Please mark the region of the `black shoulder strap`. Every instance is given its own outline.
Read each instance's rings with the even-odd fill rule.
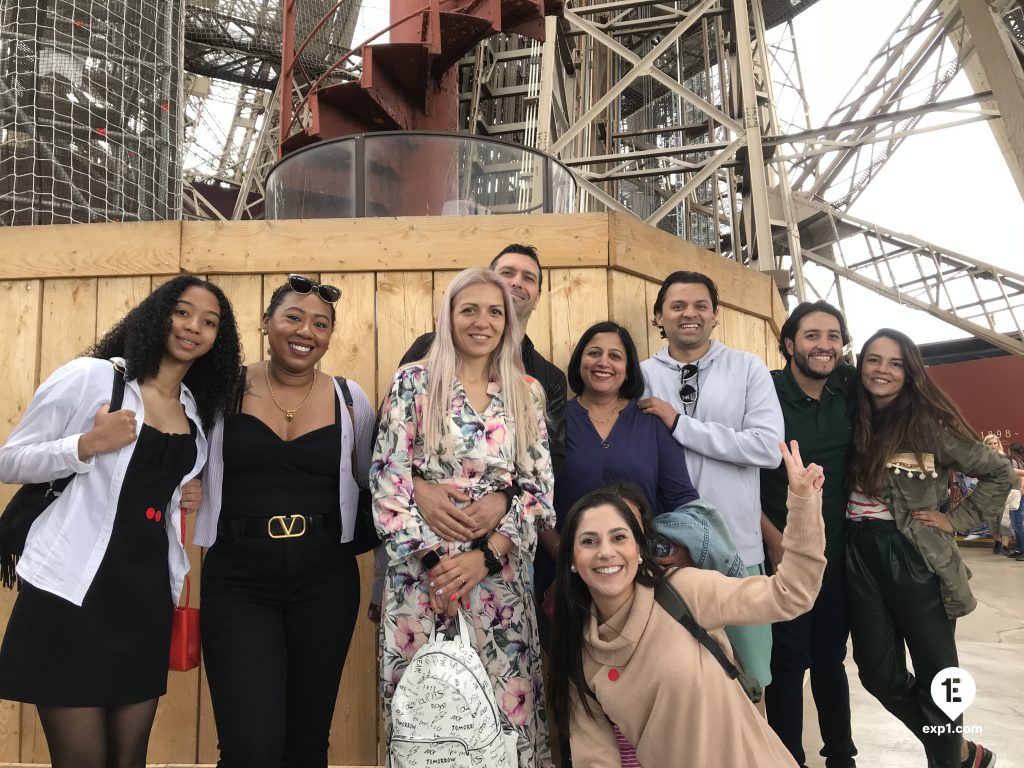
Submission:
[[[685,600],[667,580],[663,580],[656,588],[655,597],[660,606],[671,616],[688,630],[700,644],[710,651],[731,679],[736,679],[740,673],[721,647],[694,618]]]
[[[346,378],[342,376],[335,376],[336,379],[340,385],[345,403],[350,412],[350,415],[353,415],[353,424],[354,422],[354,416],[353,412],[354,410],[353,399]]]
[[[127,373],[126,369],[115,364],[114,367],[114,374],[110,399],[109,412],[119,411],[122,407]]]
[[[656,587],[655,596],[660,606],[691,633],[699,643],[707,649],[719,663],[730,679],[737,679],[747,696],[755,703],[761,702],[763,694],[763,688],[757,679],[743,668],[741,660],[737,657],[737,663],[733,663],[719,644],[694,618],[684,599],[668,581],[664,580]]]
[[[351,456],[351,471],[354,479],[356,476],[356,462],[355,439],[356,431],[355,427],[356,423],[354,409],[353,399],[346,378],[342,376],[335,377],[340,386],[353,430],[353,436]]]

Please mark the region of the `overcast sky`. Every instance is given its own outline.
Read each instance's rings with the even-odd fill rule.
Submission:
[[[907,233],[975,258],[1021,271],[1019,223],[1024,221],[1024,204],[986,122],[979,123],[908,138],[851,208],[849,213],[896,231]],[[813,125],[821,125],[862,72],[871,58],[912,5],[911,0],[822,0],[797,17],[795,27]],[[845,297],[855,347],[883,323],[906,329],[920,342],[960,337],[964,333],[919,311],[902,308],[851,285]],[[941,98],[945,99],[973,92],[965,76],[960,75]]]

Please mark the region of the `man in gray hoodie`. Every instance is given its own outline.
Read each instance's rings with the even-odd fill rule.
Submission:
[[[718,291],[713,280],[700,272],[678,271],[668,276],[662,284],[654,304],[654,322],[669,345],[641,364],[646,386],[640,409],[660,416],[680,445],[692,481],[702,498],[716,506],[724,518],[749,575],[764,574],[764,552],[761,534],[760,469],[777,467],[782,457],[778,445],[784,434],[783,417],[773,382],[766,365],[751,353],[729,348],[710,337],[718,322]],[[746,666],[765,687],[770,683],[771,628],[766,625],[743,628],[734,646]]]

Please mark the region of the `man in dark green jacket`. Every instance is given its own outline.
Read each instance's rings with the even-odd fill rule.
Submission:
[[[825,474],[822,508],[825,523],[827,564],[821,589],[812,610],[794,620],[773,624],[772,681],[765,694],[768,721],[800,766],[806,765],[803,747],[803,676],[808,667],[824,747],[821,751],[829,768],[851,768],[857,752],[852,739],[849,688],[844,663],[849,632],[845,575],[844,536],[847,495],[845,476],[846,459],[852,436],[852,391],[856,370],[842,362],[843,348],[850,340],[843,314],[824,300],[797,306],[780,331],[780,350],[788,362],[783,370],[772,372],[785,423],[785,440],[798,440],[802,457],[823,467]],[[783,465],[776,469],[761,471],[762,531],[768,561],[774,569],[782,558],[781,538],[786,522],[787,476]]]

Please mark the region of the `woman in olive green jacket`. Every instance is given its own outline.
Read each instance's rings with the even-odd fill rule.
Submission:
[[[858,362],[858,414],[849,474],[851,489],[846,555],[853,651],[863,686],[908,727],[924,746],[929,768],[956,768],[961,765],[988,768],[996,763],[993,752],[963,739],[957,730],[962,718],[951,722],[932,700],[930,690],[933,677],[944,668],[958,666],[954,620],[972,611],[976,604],[968,583],[969,571],[961,560],[954,536],[955,530],[967,530],[982,522],[996,523],[1015,478],[1009,460],[987,449],[951,399],[929,378],[918,347],[903,332],[882,328],[865,343]],[[937,510],[946,496],[950,468],[979,479],[974,491],[946,515]],[[910,653],[914,674],[907,671],[906,651]]]

